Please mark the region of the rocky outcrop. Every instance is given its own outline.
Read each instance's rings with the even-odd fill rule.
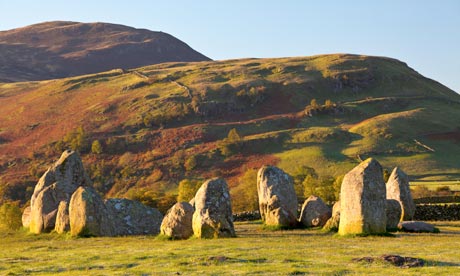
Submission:
[[[115,236],[136,235],[157,235],[160,231],[160,226],[163,216],[157,209],[149,207],[139,202],[126,199],[119,199],[113,198],[105,201],[105,205],[108,215],[108,222],[111,229],[111,234]]]
[[[332,216],[332,211],[330,207],[320,198],[316,196],[312,195],[305,201],[302,207],[299,221],[306,227],[316,227],[318,226],[323,227],[326,223]]]
[[[386,202],[386,211],[387,225],[386,227],[388,231],[392,230],[396,230],[400,221],[402,211],[400,203],[396,200],[392,199],[387,199]]]
[[[30,231],[34,233],[48,232],[54,229],[57,211],[59,205],[61,201],[69,201],[72,194],[79,186],[92,185],[85,171],[80,158],[76,152],[68,150],[63,152],[59,160],[45,172],[36,185],[31,200]]]
[[[257,180],[257,186],[259,202],[259,208],[262,219],[266,225],[286,227],[292,227],[297,225],[297,197],[295,191],[292,177],[287,174],[279,168],[271,166],[264,166],[258,171]]]
[[[415,204],[412,197],[409,185],[409,179],[407,175],[400,169],[397,166],[392,172],[386,184],[386,191],[388,199],[394,199],[400,202],[402,209],[402,215],[401,220],[412,220],[415,212]]]
[[[193,235],[192,221],[193,217],[194,209],[192,205],[186,202],[179,202],[169,209],[164,218],[161,225],[160,231],[162,235],[167,236],[173,239],[187,239]]]
[[[404,221],[399,223],[398,228],[400,231],[409,232],[426,232],[433,233],[438,232],[434,225],[425,222],[419,221]]]
[[[192,224],[194,235],[199,238],[209,238],[232,237],[236,237],[233,222],[230,196],[227,184],[225,180],[220,178],[214,178],[209,180],[208,180],[200,187],[195,196],[195,211],[193,215]]]
[[[58,207],[57,216],[56,214],[55,231],[60,234],[61,234],[70,230],[69,212],[68,209],[68,202],[64,201],[61,201]]]
[[[369,158],[363,162],[346,174],[343,180],[341,188],[341,205],[339,231],[339,235],[356,234],[378,234],[386,232],[386,189],[382,174],[382,167],[375,159]]]
[[[30,216],[31,210],[30,206],[27,206],[24,210],[22,216],[22,223],[23,227],[28,228],[30,225]]]
[[[341,204],[339,199],[333,206],[332,210],[332,214],[331,218],[327,221],[323,228],[323,230],[327,231],[336,232],[338,231],[340,220],[340,210]]]
[[[105,205],[102,199],[92,187],[79,187],[72,196],[69,205],[69,211],[70,231],[72,236],[114,236],[114,231],[112,225],[112,221],[109,220],[109,214]]]

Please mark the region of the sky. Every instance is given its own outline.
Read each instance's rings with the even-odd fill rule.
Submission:
[[[0,30],[6,30],[46,21],[63,20],[67,21],[116,23],[134,27],[166,32],[180,39],[196,50],[215,60],[231,59],[253,57],[259,58],[305,56],[333,53],[346,53],[392,57],[405,62],[411,67],[423,75],[435,80],[460,93],[460,0],[426,0],[344,1],[325,0],[319,1],[295,0],[233,0],[229,1],[209,0],[164,0],[160,1],[150,0],[127,1],[91,0],[66,1],[62,0],[0,0]]]

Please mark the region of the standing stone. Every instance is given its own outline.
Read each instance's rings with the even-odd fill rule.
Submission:
[[[320,198],[316,196],[312,195],[305,201],[303,205],[301,210],[300,221],[304,226],[309,227],[324,226],[330,217],[331,219],[332,212],[331,208]]]
[[[162,222],[160,230],[161,234],[172,238],[173,239],[187,239],[193,235],[192,221],[193,217],[194,209],[190,203],[184,202],[179,202],[169,209]]]
[[[52,231],[55,227],[55,221],[58,207],[61,201],[68,201],[73,193],[79,186],[92,184],[85,171],[80,158],[76,152],[68,150],[63,152],[59,160],[45,172],[36,185],[31,200],[30,227],[30,231],[34,233],[40,233],[46,231]]]
[[[412,220],[415,212],[415,205],[411,193],[409,185],[409,179],[407,175],[400,169],[397,166],[392,172],[386,184],[386,191],[388,199],[394,199],[400,202],[402,210],[402,214],[401,221],[403,220],[407,221]]]
[[[386,189],[382,174],[382,167],[375,159],[369,158],[363,162],[346,174],[343,180],[341,188],[341,208],[339,230],[339,235],[356,234],[378,234],[386,232]]]
[[[31,210],[30,206],[29,206],[25,208],[22,215],[22,223],[23,227],[28,228],[30,225],[30,214]]]
[[[214,178],[209,180],[208,180],[200,187],[195,196],[195,211],[193,215],[192,222],[193,231],[195,236],[201,238],[203,238],[236,237],[234,228],[230,197],[227,184],[225,180],[220,178]]]
[[[113,236],[113,231],[106,207],[102,199],[92,187],[79,187],[72,196],[69,205],[69,215],[71,235],[74,236]]]
[[[69,212],[68,209],[68,202],[66,201],[61,201],[58,207],[57,215],[56,216],[55,231],[59,234],[61,234],[70,230]]]
[[[333,232],[337,232],[339,227],[340,219],[340,211],[341,205],[340,200],[333,205],[332,212],[332,216],[326,223],[323,228],[324,230]]]
[[[259,202],[259,208],[262,219],[266,225],[289,227],[297,226],[297,197],[295,191],[292,177],[287,174],[279,168],[272,166],[264,166],[258,171],[257,180],[257,186]]]
[[[386,209],[387,225],[386,227],[388,231],[392,230],[396,230],[400,221],[401,215],[402,212],[400,203],[396,200],[392,199],[387,199],[386,202]]]
[[[149,207],[137,201],[126,199],[121,199],[113,198],[105,201],[105,205],[107,212],[108,218],[105,222],[109,224],[104,228],[111,228],[111,234],[115,236],[138,235],[157,235],[160,231],[160,225],[164,216],[156,209]]]

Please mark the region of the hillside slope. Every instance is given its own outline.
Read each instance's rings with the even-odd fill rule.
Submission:
[[[73,147],[80,151],[97,189],[108,196],[139,196],[135,193],[161,198],[171,198],[177,191],[177,184],[184,179],[202,179],[213,176],[225,177],[234,191],[240,184],[240,177],[247,171],[265,164],[277,165],[294,175],[300,170],[309,170],[321,177],[336,177],[344,174],[361,160],[370,156],[376,157],[389,170],[399,165],[414,179],[458,179],[460,172],[457,160],[460,153],[460,96],[442,85],[419,74],[402,62],[389,58],[338,54],[307,57],[270,59],[249,59],[192,63],[165,63],[125,71],[117,70],[91,75],[49,81],[0,84],[0,180],[9,198],[24,199],[39,176],[53,160],[57,159],[64,148]],[[235,129],[239,135],[228,135],[231,129]]]
[[[58,21],[36,24],[21,28],[0,32],[0,81],[6,82],[42,80],[66,77],[101,72],[118,68],[124,69],[172,61],[206,61],[210,59],[197,52],[181,41],[166,33],[133,28],[121,25],[102,23],[86,23]]]

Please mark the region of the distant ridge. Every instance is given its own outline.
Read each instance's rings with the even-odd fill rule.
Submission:
[[[51,21],[5,31],[0,31],[0,82],[33,81],[60,78],[100,72],[118,68],[126,69],[167,62],[182,62],[209,61],[209,58],[194,50],[185,43],[166,33],[134,28],[121,25],[105,23],[86,23],[62,21]]]

